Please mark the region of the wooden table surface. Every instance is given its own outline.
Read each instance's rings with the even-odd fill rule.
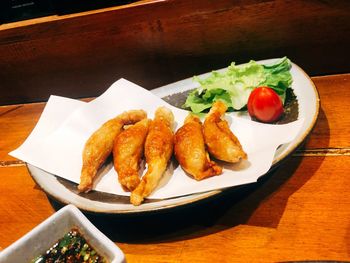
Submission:
[[[88,215],[95,225],[114,241],[124,252],[128,262],[271,262],[305,260],[350,260],[350,116],[348,112],[350,97],[350,74],[312,77],[320,94],[321,106],[318,121],[306,144],[276,170],[259,183],[242,191],[233,192],[194,206],[158,214],[134,217],[106,217]],[[59,206],[55,201],[49,199],[45,194],[34,182],[27,171],[24,163],[9,156],[8,152],[19,146],[29,134],[35,125],[45,105],[44,103],[0,106],[0,248],[4,249],[54,213]]]

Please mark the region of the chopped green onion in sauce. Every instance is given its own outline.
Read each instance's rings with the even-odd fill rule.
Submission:
[[[106,259],[105,259],[96,252],[77,229],[74,228],[65,234],[63,238],[59,240],[50,248],[43,254],[33,259],[30,263],[71,263],[75,262],[80,263],[107,263]]]

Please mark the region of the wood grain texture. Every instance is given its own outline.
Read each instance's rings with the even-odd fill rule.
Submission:
[[[44,100],[51,94],[78,97],[96,96],[117,79],[123,77],[150,89],[217,68],[225,67],[232,61],[239,63],[254,59],[262,59],[286,55],[312,75],[346,72],[349,68],[349,56],[350,35],[345,33],[350,31],[350,3],[346,1],[326,1],[322,0],[306,1],[255,0],[243,1],[220,0],[214,1],[192,0],[166,0],[164,1],[143,1],[131,5],[72,15],[49,17],[0,26],[0,88],[2,92],[0,99],[0,105]]]
[[[0,187],[1,191],[0,200],[0,229],[0,250],[6,247],[24,235],[51,215],[55,210],[51,207],[45,194],[35,183],[31,178],[25,166],[12,167],[0,167]]]
[[[193,262],[274,262],[300,260],[349,260],[350,256],[348,238],[350,234],[349,229],[349,208],[350,203],[343,191],[348,192],[349,177],[344,175],[349,174],[350,157],[335,158],[330,157],[302,158],[293,157],[268,178],[246,194],[240,201],[236,196],[228,196],[207,205],[190,213],[185,214],[191,223],[179,231],[175,228],[174,233],[170,230],[157,239],[149,232],[150,241],[144,243],[143,236],[140,241],[134,241],[137,245],[117,242],[132,262],[162,262],[165,255],[172,260],[168,262],[187,262],[189,258]],[[150,222],[137,222],[145,228]],[[173,219],[171,215],[168,219],[175,224],[177,218]],[[166,249],[168,244],[176,249]],[[118,224],[113,231],[118,231]],[[155,250],[160,242],[159,250]],[[138,235],[132,230],[133,235]],[[156,255],[162,252],[162,256]]]
[[[91,221],[108,236],[119,245],[126,255],[128,262],[188,262],[188,258],[193,262],[271,262],[312,259],[350,260],[349,247],[350,203],[348,199],[349,171],[350,157],[308,157],[304,158],[293,157],[277,170],[248,191],[239,194],[232,193],[198,206],[158,215],[133,218],[110,218],[89,216]],[[53,210],[44,194],[35,185],[23,167],[0,168],[0,175],[2,183],[2,195],[0,199],[1,213],[0,225],[3,230],[0,233],[0,247],[6,247],[49,216]]]
[[[0,159],[2,162],[16,159],[9,156],[8,153],[16,148],[21,145],[33,129],[39,118],[44,108],[45,103],[36,103],[36,104],[6,106],[0,107]]]
[[[349,260],[349,201],[347,197],[349,178],[345,175],[349,173],[350,157],[340,157],[335,159],[331,157],[309,157],[303,158],[293,157],[273,173],[245,192],[235,193],[230,193],[225,196],[202,205],[166,214],[146,217],[111,221],[107,223],[102,218],[90,218],[93,222],[121,247],[130,262],[188,262],[189,258],[193,262],[272,262],[319,259]]]
[[[331,77],[316,77],[312,78],[318,90],[321,102],[321,107],[317,125],[313,131],[313,135],[308,142],[306,146],[308,148],[350,148],[350,133],[344,131],[350,127],[350,120],[348,112],[347,114],[347,109],[350,99],[350,74],[343,74],[339,75],[335,75]]]
[[[263,177],[255,184],[246,186],[238,190],[229,190],[217,197],[195,205],[157,214],[137,216],[102,216],[86,214],[91,221],[123,250],[128,262],[202,262],[275,262],[305,260],[350,260],[350,202],[349,198],[350,172],[349,138],[350,118],[347,110],[349,74],[335,75],[312,78],[318,89],[321,99],[321,112],[317,123],[309,139],[299,153],[305,153],[314,151],[315,155],[295,156],[290,158],[274,171]],[[44,103],[36,103],[0,107],[0,190],[0,250],[8,246],[43,221],[62,205],[48,199],[44,192],[32,180],[23,163],[7,155],[8,151],[14,149],[23,142],[35,125],[45,105]],[[326,154],[335,150],[339,153],[335,155]]]

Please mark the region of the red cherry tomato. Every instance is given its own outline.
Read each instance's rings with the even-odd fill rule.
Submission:
[[[276,92],[272,88],[262,86],[257,88],[252,91],[249,97],[247,105],[250,116],[255,118],[260,121],[269,123],[277,121],[282,115],[284,111],[282,101]]]

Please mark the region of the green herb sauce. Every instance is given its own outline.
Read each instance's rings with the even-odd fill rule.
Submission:
[[[46,251],[46,253],[35,258],[30,263],[71,263],[75,262],[80,263],[80,262],[91,263],[107,263],[107,261],[95,251],[76,228],[73,228],[72,230],[65,234],[63,238],[59,240],[51,247]]]

